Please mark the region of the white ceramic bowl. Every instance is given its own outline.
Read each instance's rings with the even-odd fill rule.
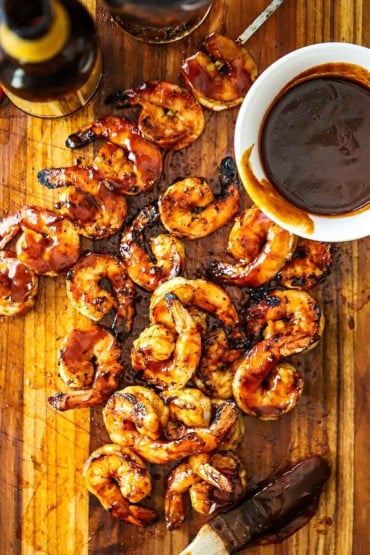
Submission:
[[[248,92],[240,108],[235,129],[235,156],[242,183],[253,202],[268,216],[282,227],[299,236],[322,241],[337,242],[357,239],[370,235],[370,205],[360,210],[345,214],[332,216],[313,214],[294,207],[271,186],[267,187],[263,185],[269,182],[262,165],[259,150],[259,136],[266,113],[278,95],[292,79],[311,68],[329,63],[354,64],[361,67],[367,81],[365,85],[370,87],[370,49],[362,46],[346,43],[336,43],[332,42],[310,45],[294,51],[279,59],[266,69],[256,80]]]

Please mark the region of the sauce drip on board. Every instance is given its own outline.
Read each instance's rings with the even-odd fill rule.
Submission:
[[[338,77],[321,76],[303,81],[288,89],[273,105],[266,116],[260,139],[260,151],[266,174],[278,191],[294,205],[313,213],[333,215],[346,213],[362,208],[370,202],[370,178],[369,169],[370,147],[370,89],[351,80]]]

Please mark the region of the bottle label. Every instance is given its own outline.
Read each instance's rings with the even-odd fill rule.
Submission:
[[[97,57],[92,71],[88,79],[82,87],[58,99],[54,99],[43,102],[34,102],[20,98],[12,92],[8,91],[6,87],[2,86],[6,95],[13,104],[26,113],[33,116],[48,118],[54,118],[66,116],[76,111],[80,108],[86,105],[93,95],[99,84],[102,73],[102,60],[100,51],[98,51]]]

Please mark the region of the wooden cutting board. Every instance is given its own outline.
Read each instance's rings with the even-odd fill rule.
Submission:
[[[202,519],[190,513],[183,527],[171,533],[166,530],[163,518],[163,478],[168,468],[153,468],[154,491],[150,504],[158,509],[160,521],[146,530],[113,520],[87,492],[81,474],[82,467],[90,452],[108,440],[101,418],[101,408],[58,414],[48,405],[46,396],[65,388],[58,376],[57,353],[63,337],[83,320],[67,301],[64,276],[56,278],[41,278],[39,297],[35,308],[24,317],[0,318],[0,554],[7,555],[13,553],[28,555],[95,555],[128,553],[132,555],[174,555],[184,548],[199,528]],[[367,555],[370,551],[368,521],[370,517],[369,360],[369,280],[370,238],[336,245],[336,257],[331,276],[312,293],[320,302],[327,318],[324,336],[317,349],[296,358],[297,366],[306,379],[304,394],[295,410],[277,422],[263,422],[246,416],[246,438],[240,449],[251,485],[292,461],[314,453],[324,454],[332,465],[332,476],[321,501],[318,513],[307,526],[282,544],[251,548],[250,555]],[[268,0],[217,0],[207,21],[187,39],[169,45],[153,46],[138,42],[125,34],[111,19],[101,3],[90,0],[84,2],[95,16],[103,50],[104,74],[99,91],[87,107],[71,117],[52,121],[28,117],[5,101],[0,105],[0,201],[1,215],[30,203],[51,208],[58,195],[37,184],[36,173],[41,168],[71,165],[77,158],[89,164],[96,147],[90,146],[78,152],[70,152],[64,145],[67,136],[91,119],[109,113],[103,101],[109,93],[151,79],[165,79],[180,83],[179,70],[182,58],[194,52],[203,36],[213,29],[235,38],[267,6]],[[248,46],[261,71],[278,58],[298,47],[321,41],[347,41],[370,46],[370,0],[286,0],[284,4],[250,40]],[[191,175],[205,176],[216,188],[218,164],[225,155],[233,155],[233,134],[238,108],[222,113],[206,113],[207,126],[203,135],[186,150],[166,153],[163,178],[154,192],[129,200],[131,215],[175,179]],[[204,276],[205,258],[225,249],[226,229],[205,240],[186,244],[188,259],[186,276]],[[83,247],[98,250],[117,250],[118,237],[98,242],[83,241]],[[133,335],[146,324],[147,295],[142,293]],[[247,298],[246,291],[229,289],[240,307]],[[246,206],[251,203],[244,193],[242,204]]]

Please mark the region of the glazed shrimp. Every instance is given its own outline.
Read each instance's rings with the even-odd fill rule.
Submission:
[[[112,444],[105,444],[93,452],[87,460],[83,469],[83,474],[88,490],[97,497],[104,508],[114,517],[135,525],[143,527],[153,523],[157,518],[156,513],[151,509],[135,505],[151,494],[152,486],[150,472],[143,460],[131,450]]]
[[[13,316],[25,314],[34,306],[37,297],[38,289],[38,280],[37,276],[33,270],[25,265],[16,257],[15,253],[8,251],[0,251],[0,316]]]
[[[276,289],[269,292],[259,301],[253,303],[246,309],[245,314],[248,332],[252,337],[258,340],[271,340],[279,350],[280,355],[284,357],[299,353],[315,346],[321,338],[324,327],[324,316],[317,301],[305,291],[285,290]]]
[[[166,229],[176,236],[191,239],[199,239],[207,236],[224,226],[238,212],[240,199],[240,189],[233,158],[227,157],[222,160],[220,167],[220,173],[221,191],[219,195],[215,196],[212,189],[204,178],[191,177],[176,182],[167,188],[165,192],[159,196],[158,204],[161,220]]]
[[[16,212],[5,217],[0,222],[0,249],[4,248],[11,240],[19,234],[16,245],[16,254],[21,261],[39,275],[55,276],[66,271],[78,260],[80,253],[80,240],[76,229],[70,221],[50,210],[36,206],[25,206]]]
[[[203,111],[194,96],[185,89],[175,84],[164,81],[149,81],[136,88],[118,92],[108,97],[107,102],[114,103],[116,108],[125,108],[129,106],[141,106],[138,122],[138,126],[142,136],[165,149],[179,150],[189,145],[200,136],[204,128],[205,123]]]
[[[62,168],[52,168],[39,171],[37,176],[40,183],[51,189],[62,188],[55,208],[64,216],[73,222],[81,235],[91,238],[100,239],[111,236],[118,232],[126,218],[127,212],[127,203],[124,197],[108,190],[99,174],[91,167],[74,166]]]
[[[105,181],[110,183],[111,187],[123,193],[133,194],[150,189],[160,178],[163,164],[161,151],[156,145],[142,137],[136,124],[127,119],[110,116],[106,116],[93,121],[68,137],[65,145],[70,148],[79,148],[100,138],[105,138],[115,145],[122,148],[122,152],[107,146],[104,151],[99,153],[95,161],[95,167],[105,177]],[[116,165],[119,159],[121,166],[121,170],[117,181]],[[108,156],[115,167],[109,175],[109,165]]]
[[[293,255],[296,245],[296,237],[270,220],[255,206],[243,211],[236,219],[230,233],[227,250],[239,262],[233,263],[214,261],[210,263],[207,272],[211,277],[226,283],[242,286],[257,287],[272,279]]]
[[[298,243],[291,260],[281,269],[276,277],[283,286],[289,288],[305,290],[314,287],[323,281],[330,271],[333,261],[333,250],[330,244],[322,242],[299,238]]]
[[[149,313],[150,322],[155,323],[162,324],[170,329],[174,327],[172,319],[165,301],[165,295],[168,293],[174,293],[179,299],[184,306],[191,308],[193,305],[211,314],[221,322],[225,329],[230,330],[235,328],[239,322],[239,318],[238,313],[229,294],[221,287],[209,281],[201,279],[187,279],[179,276],[161,284],[153,293],[150,300]]]
[[[106,423],[108,428],[112,431],[112,436],[120,438],[120,434],[125,434],[129,437],[138,433],[152,440],[157,440],[162,436],[169,419],[169,410],[162,399],[151,389],[141,386],[128,386],[123,389],[115,392],[109,400],[105,412]]]
[[[123,231],[120,242],[120,253],[122,257],[126,262],[128,274],[135,283],[148,291],[152,291],[163,282],[182,273],[185,267],[185,251],[184,246],[181,241],[166,233],[162,233],[151,237],[148,242],[145,236],[146,231],[159,221],[159,214],[156,204],[151,204],[144,207],[134,219]]]
[[[195,385],[207,395],[213,398],[227,399],[232,397],[232,383],[233,379],[232,364],[236,360],[243,354],[244,347],[241,339],[235,344],[227,335],[223,328],[217,328],[206,333],[202,342],[203,352],[200,363],[193,378]]]
[[[171,389],[163,391],[159,394],[161,398],[165,403],[169,410],[169,416],[170,422],[180,422],[187,427],[205,427],[210,426],[212,405],[211,399],[204,394],[198,389],[189,387],[182,389]]]
[[[234,398],[239,406],[245,413],[257,416],[266,420],[273,420],[290,411],[296,404],[303,391],[304,379],[291,364],[281,362],[281,359],[313,348],[321,337],[324,325],[324,318],[317,302],[307,292],[291,290],[272,290],[260,301],[252,304],[246,311],[246,319],[249,333],[258,341],[248,353],[236,362],[233,371],[235,372],[232,385]]]
[[[239,448],[244,436],[245,430],[244,416],[241,412],[230,431],[224,438],[221,445],[220,444],[220,449],[230,451],[235,451]],[[216,399],[211,399],[212,417],[220,406],[224,401],[223,399]]]
[[[85,329],[75,329],[65,338],[59,353],[59,370],[60,376],[67,385],[76,390],[69,393],[57,393],[47,399],[56,410],[63,411],[76,408],[90,407],[104,403],[118,386],[120,378],[124,372],[124,368],[121,362],[121,351],[113,335],[98,325],[93,325]]]
[[[240,469],[240,463],[236,455],[215,453],[211,455],[207,454],[192,456],[175,467],[167,477],[164,508],[166,524],[169,530],[179,527],[184,520],[185,516],[184,495],[189,492],[193,508],[203,514],[211,514],[215,509],[217,498],[227,500],[231,504],[237,476],[237,460]],[[243,475],[243,487],[245,482],[245,471]],[[202,496],[200,492],[202,488],[204,492]],[[198,484],[203,487],[197,489]],[[213,503],[208,502],[213,498]]]
[[[231,401],[225,401],[218,409],[214,418],[209,427],[189,427],[181,436],[171,440],[166,439],[165,436],[154,439],[136,429],[128,429],[127,421],[131,418],[126,412],[121,410],[122,402],[126,403],[122,392],[116,391],[108,400],[103,410],[103,415],[106,428],[111,439],[115,443],[130,448],[150,463],[165,464],[195,454],[211,452],[218,448],[233,426],[239,414],[235,403]]]
[[[127,333],[131,331],[135,314],[135,299],[136,293],[134,284],[128,276],[125,264],[115,256],[102,253],[93,253],[87,252],[79,260],[68,272],[66,278],[67,295],[72,304],[80,313],[94,321],[98,322],[114,308],[116,314],[113,325],[114,331]],[[113,292],[103,288],[101,284],[105,278],[109,283]]]
[[[220,488],[216,488],[210,483],[205,480],[203,480],[193,485],[189,490],[190,500],[192,508],[197,512],[205,516],[209,516],[221,511],[223,512],[229,508],[239,503],[245,495],[247,487],[247,480],[246,471],[241,460],[236,454],[231,451],[220,451],[212,454],[212,465],[223,475],[229,480],[232,485],[231,491],[227,491]]]
[[[143,170],[144,159],[140,160],[142,172],[133,173],[134,163],[131,156],[127,153],[125,149],[108,140],[99,150],[96,155],[93,162],[93,166],[108,189],[117,193],[121,193],[127,195],[137,195],[148,191],[153,188],[154,184],[158,181],[161,171],[160,160],[154,160],[157,164],[157,170],[151,169],[149,159],[147,162],[149,178],[145,180],[145,167]],[[150,169],[153,175],[149,174]]]
[[[204,51],[199,51],[184,60],[181,69],[181,73],[187,85],[202,106],[212,110],[218,111],[234,107],[240,104],[257,75],[257,68],[255,62],[245,47],[230,38],[213,32],[203,40]]]
[[[276,420],[293,409],[302,394],[304,385],[304,379],[290,363],[278,363],[282,356],[278,346],[272,338],[258,343],[236,364],[233,382],[233,395],[239,407],[244,413],[258,417],[262,420]]]
[[[196,324],[186,309],[173,293],[166,293],[165,298],[165,303],[173,321],[175,333],[161,324],[155,324],[143,330],[139,337],[134,341],[131,353],[131,361],[134,371],[147,383],[159,389],[180,389],[184,388],[193,375],[199,363],[201,354],[201,338]]]

